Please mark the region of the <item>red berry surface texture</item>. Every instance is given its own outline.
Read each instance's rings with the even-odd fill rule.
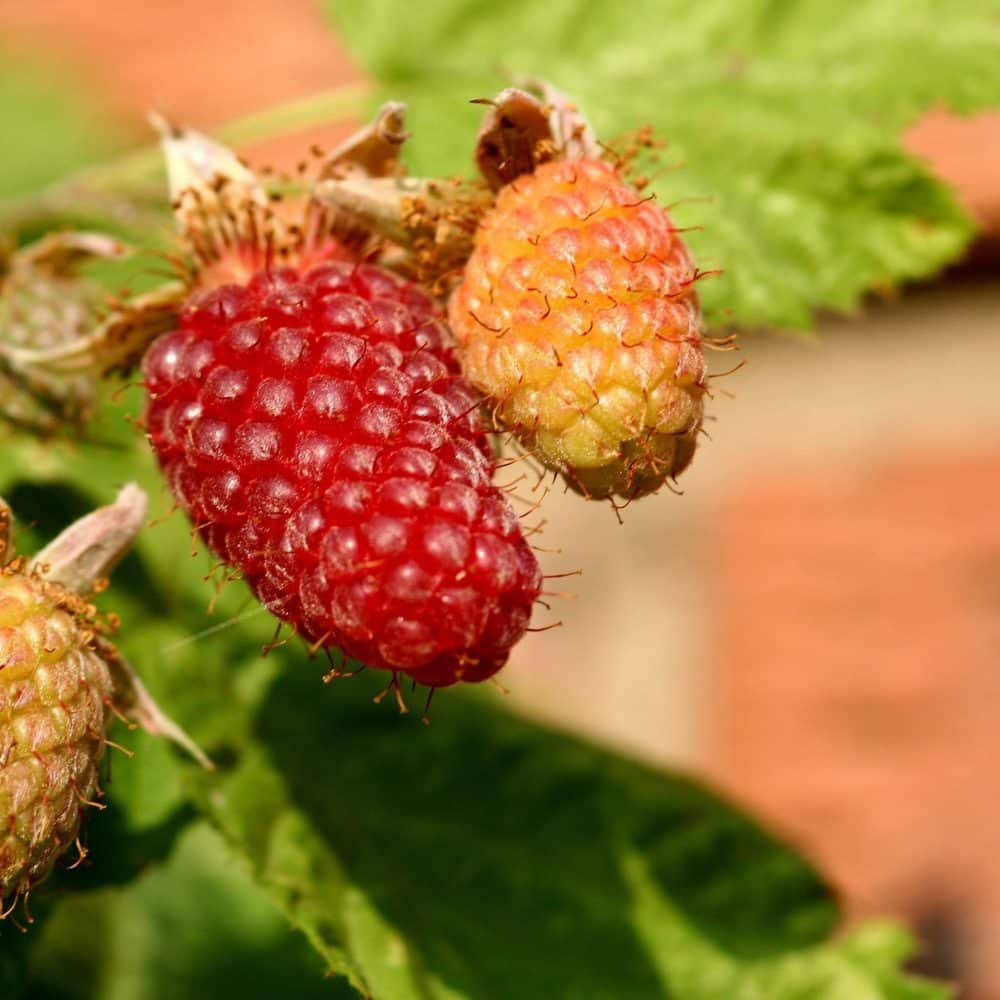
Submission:
[[[634,497],[653,491],[683,470],[692,458],[702,419],[705,378],[700,307],[693,285],[699,275],[665,209],[624,181],[617,167],[597,159],[547,162],[505,185],[479,227],[472,256],[450,303],[450,321],[458,342],[465,375],[492,401],[495,423],[510,431],[547,466],[562,472],[571,486],[592,497]]]
[[[21,895],[47,875],[60,855],[72,845],[79,830],[82,810],[98,793],[98,766],[104,750],[111,703],[112,683],[107,663],[92,646],[93,633],[63,602],[61,589],[24,572],[14,562],[0,570],[0,899]]]
[[[286,267],[259,271],[245,284],[227,284],[194,294],[181,313],[178,329],[157,339],[144,358],[148,434],[175,496],[218,557],[239,571],[266,607],[317,646],[334,646],[365,665],[402,672],[431,687],[485,679],[499,669],[526,628],[540,588],[540,570],[507,497],[491,482],[494,463],[473,390],[459,375],[435,309],[420,289],[372,265],[334,260],[311,269]]]

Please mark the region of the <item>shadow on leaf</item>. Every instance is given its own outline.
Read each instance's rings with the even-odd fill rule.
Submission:
[[[837,910],[824,886],[805,862],[766,836],[752,821],[687,779],[645,768],[579,741],[509,716],[478,693],[441,692],[428,728],[371,702],[374,679],[362,678],[320,689],[314,671],[289,663],[262,702],[257,731],[281,772],[291,797],[343,866],[344,875],[402,936],[434,979],[470,997],[661,997],[660,983],[633,925],[632,898],[619,864],[623,849],[640,853],[660,888],[699,935],[741,958],[764,957],[819,941],[833,929]]]

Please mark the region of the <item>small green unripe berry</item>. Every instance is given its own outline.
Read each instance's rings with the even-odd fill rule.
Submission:
[[[85,603],[59,586],[28,572],[16,561],[0,570],[0,898],[16,897],[47,876],[56,861],[76,840],[83,811],[99,795],[98,764],[102,756],[111,709],[112,681],[107,664],[94,645],[94,633],[86,619]]]

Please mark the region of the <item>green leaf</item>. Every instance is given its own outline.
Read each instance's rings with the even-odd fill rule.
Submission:
[[[746,0],[688,3],[677,0],[554,0],[543,5],[525,0],[425,0],[337,0],[328,4],[353,51],[394,97],[412,104],[412,165],[418,174],[468,172],[480,109],[467,105],[468,98],[489,97],[503,84],[502,71],[540,75],[577,97],[605,140],[649,122],[668,143],[667,164],[652,185],[680,225],[701,227],[687,236],[700,266],[725,272],[700,286],[710,322],[806,328],[817,308],[852,309],[866,290],[932,274],[961,254],[973,230],[951,194],[899,146],[902,129],[935,103],[963,112],[1000,105],[1000,4],[995,0],[863,0],[844,6],[817,0]]]
[[[953,994],[948,987],[902,973],[898,965],[912,954],[913,944],[909,936],[894,924],[882,923],[865,925],[840,940],[792,951],[763,961],[739,962],[703,937],[657,884],[646,861],[635,851],[622,855],[622,870],[632,891],[634,923],[660,976],[664,996],[696,1000],[930,1000],[945,1000]]]
[[[169,232],[169,206],[162,150],[151,140],[147,145],[65,174],[70,162],[39,177],[39,182],[59,178],[39,191],[34,184],[30,192],[19,196],[0,185],[0,228],[39,233],[61,225],[112,230],[137,245],[154,246]],[[319,123],[329,126],[356,116],[363,111],[362,86],[337,88],[257,111],[219,128],[219,138],[230,145],[239,145]],[[44,150],[51,139],[42,131],[31,139],[35,149]],[[136,288],[135,274],[124,286]],[[4,109],[0,92],[0,113]]]
[[[61,898],[43,928],[32,930],[24,994],[61,1000],[172,1000],[179,997],[243,997],[276,996],[297,1000],[346,998],[355,995],[346,985],[325,980],[319,958],[287,927],[220,840],[204,823],[189,827],[163,867],[151,870],[126,888],[79,893]]]
[[[941,998],[946,993],[899,974],[900,951],[895,936],[865,950],[850,942],[825,943],[837,919],[834,901],[805,864],[728,805],[683,777],[652,771],[572,739],[511,717],[483,696],[443,692],[427,729],[371,703],[372,685],[355,678],[320,693],[295,654],[285,654],[273,684],[259,701],[251,749],[220,782],[206,781],[202,801],[230,841],[246,853],[257,878],[330,963],[364,991],[377,998],[601,997],[782,1000],[788,998]]]
[[[27,60],[22,56],[0,49],[0,107],[5,145],[3,167],[0,171],[0,198],[8,198],[38,189],[70,170],[107,155],[115,146],[114,132],[99,116],[93,103],[81,95],[79,87],[65,74],[44,63]]]

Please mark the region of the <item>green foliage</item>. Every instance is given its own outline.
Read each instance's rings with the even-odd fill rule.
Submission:
[[[136,390],[102,407],[81,443],[41,442],[8,434],[0,451],[0,491],[15,507],[18,548],[29,551],[131,479],[150,492],[152,522],[100,601],[122,617],[121,646],[160,703],[213,756],[219,770],[206,774],[161,741],[118,725],[112,737],[135,755],[109,754],[105,779],[109,807],[88,820],[86,864],[57,874],[31,897],[32,931],[0,921],[0,996],[85,1000],[156,1000],[190,996],[373,997],[379,1000],[531,1000],[535,997],[726,1000],[941,1000],[949,991],[901,972],[911,944],[899,929],[879,924],[840,934],[836,901],[809,864],[727,803],[687,778],[655,771],[512,716],[491,691],[440,693],[428,728],[371,700],[380,680],[369,675],[322,686],[323,667],[294,642],[261,658],[274,624],[238,583],[225,587],[211,615],[211,566],[171,504],[141,436],[125,418],[142,407]],[[821,3],[610,4],[369,0],[335,5],[348,40],[394,94],[412,102],[414,167],[434,172],[466,168],[480,110],[463,102],[499,87],[501,67],[536,72],[581,95],[605,137],[650,120],[671,140],[670,156],[684,165],[657,180],[664,200],[709,196],[677,207],[679,221],[706,227],[693,236],[702,266],[727,269],[704,289],[717,321],[803,325],[816,305],[851,306],[871,284],[929,273],[959,251],[969,229],[947,194],[897,149],[898,129],[936,99],[970,110],[996,98],[1000,68],[988,6],[864,2],[838,10]],[[0,109],[10,141],[0,182],[0,219],[40,227],[138,207],[147,234],[162,220],[156,155],[144,150],[22,199],[112,146],[83,102],[6,60],[0,62]],[[304,121],[322,108],[355,108],[353,91],[297,108]]]
[[[108,154],[114,147],[113,130],[106,121],[101,121],[94,107],[47,65],[16,56],[0,47],[0,112],[3,118],[4,156],[0,176],[0,198],[11,197],[34,190],[78,167]]]
[[[845,938],[836,937],[837,904],[809,866],[734,808],[688,779],[647,768],[510,715],[491,692],[442,691],[433,705],[430,727],[371,700],[385,678],[364,674],[323,687],[320,666],[297,641],[260,657],[273,625],[237,583],[224,588],[214,616],[207,615],[209,560],[194,555],[182,515],[161,517],[170,504],[142,440],[122,416],[141,405],[136,392],[116,406],[108,404],[93,432],[101,444],[84,447],[9,437],[0,460],[0,489],[19,516],[18,545],[24,552],[88,506],[111,499],[116,483],[135,478],[151,492],[153,521],[101,600],[124,620],[119,642],[161,704],[220,765],[211,775],[146,734],[114,732],[135,757],[113,756],[107,788],[110,806],[88,824],[89,866],[61,874],[31,901],[38,923],[26,940],[10,923],[0,925],[2,995],[128,1000],[184,995],[341,995],[346,982],[377,1000],[587,998],[938,1000],[946,993],[898,971],[907,949],[898,932],[876,927]],[[291,939],[277,920],[278,910],[305,936]],[[229,847],[210,834],[198,814],[210,820]],[[323,981],[323,966],[345,979]]]
[[[943,103],[961,112],[1000,105],[1000,4],[995,0],[862,0],[841,6],[821,0],[638,0],[492,0],[333,0],[327,3],[349,44],[390,95],[412,105],[412,166],[417,173],[469,172],[473,136],[482,111],[467,99],[492,96],[510,73],[541,75],[575,97],[606,141],[649,122],[668,143],[667,165],[652,185],[682,226],[701,227],[688,236],[701,268],[723,268],[724,274],[700,285],[711,322],[807,328],[815,308],[852,309],[866,290],[932,274],[960,254],[972,231],[951,195],[899,147],[901,130],[933,104]]]
[[[14,139],[14,156],[22,165],[17,173],[29,179],[24,191],[0,178],[0,229],[17,231],[25,241],[50,229],[68,225],[114,232],[136,245],[147,246],[159,244],[170,231],[164,194],[166,179],[161,149],[152,141],[138,149],[81,168],[47,185],[53,175],[31,167],[39,154],[45,156],[53,141],[58,150],[60,132],[55,122],[28,114],[18,121]],[[360,87],[341,87],[250,114],[220,127],[219,139],[235,145],[321,123],[328,125],[362,113],[362,93]],[[63,167],[76,166],[91,158],[101,139],[101,130],[85,115],[67,114],[67,119],[86,141],[74,159]],[[131,283],[123,287],[134,287],[134,276],[130,276]],[[20,100],[16,93],[7,96],[16,101]],[[4,109],[0,92],[0,109]]]
[[[42,995],[53,1000],[168,1000],[179,997],[248,997],[277,996],[300,1000],[356,996],[348,987],[323,980],[323,965],[304,940],[290,929],[234,861],[223,843],[204,823],[190,825],[178,839],[165,865],[150,869],[123,888],[100,888],[63,897],[42,927],[33,929],[27,962],[29,995]],[[92,849],[106,853],[129,842],[124,836],[110,837],[100,827],[103,817],[93,822]]]

